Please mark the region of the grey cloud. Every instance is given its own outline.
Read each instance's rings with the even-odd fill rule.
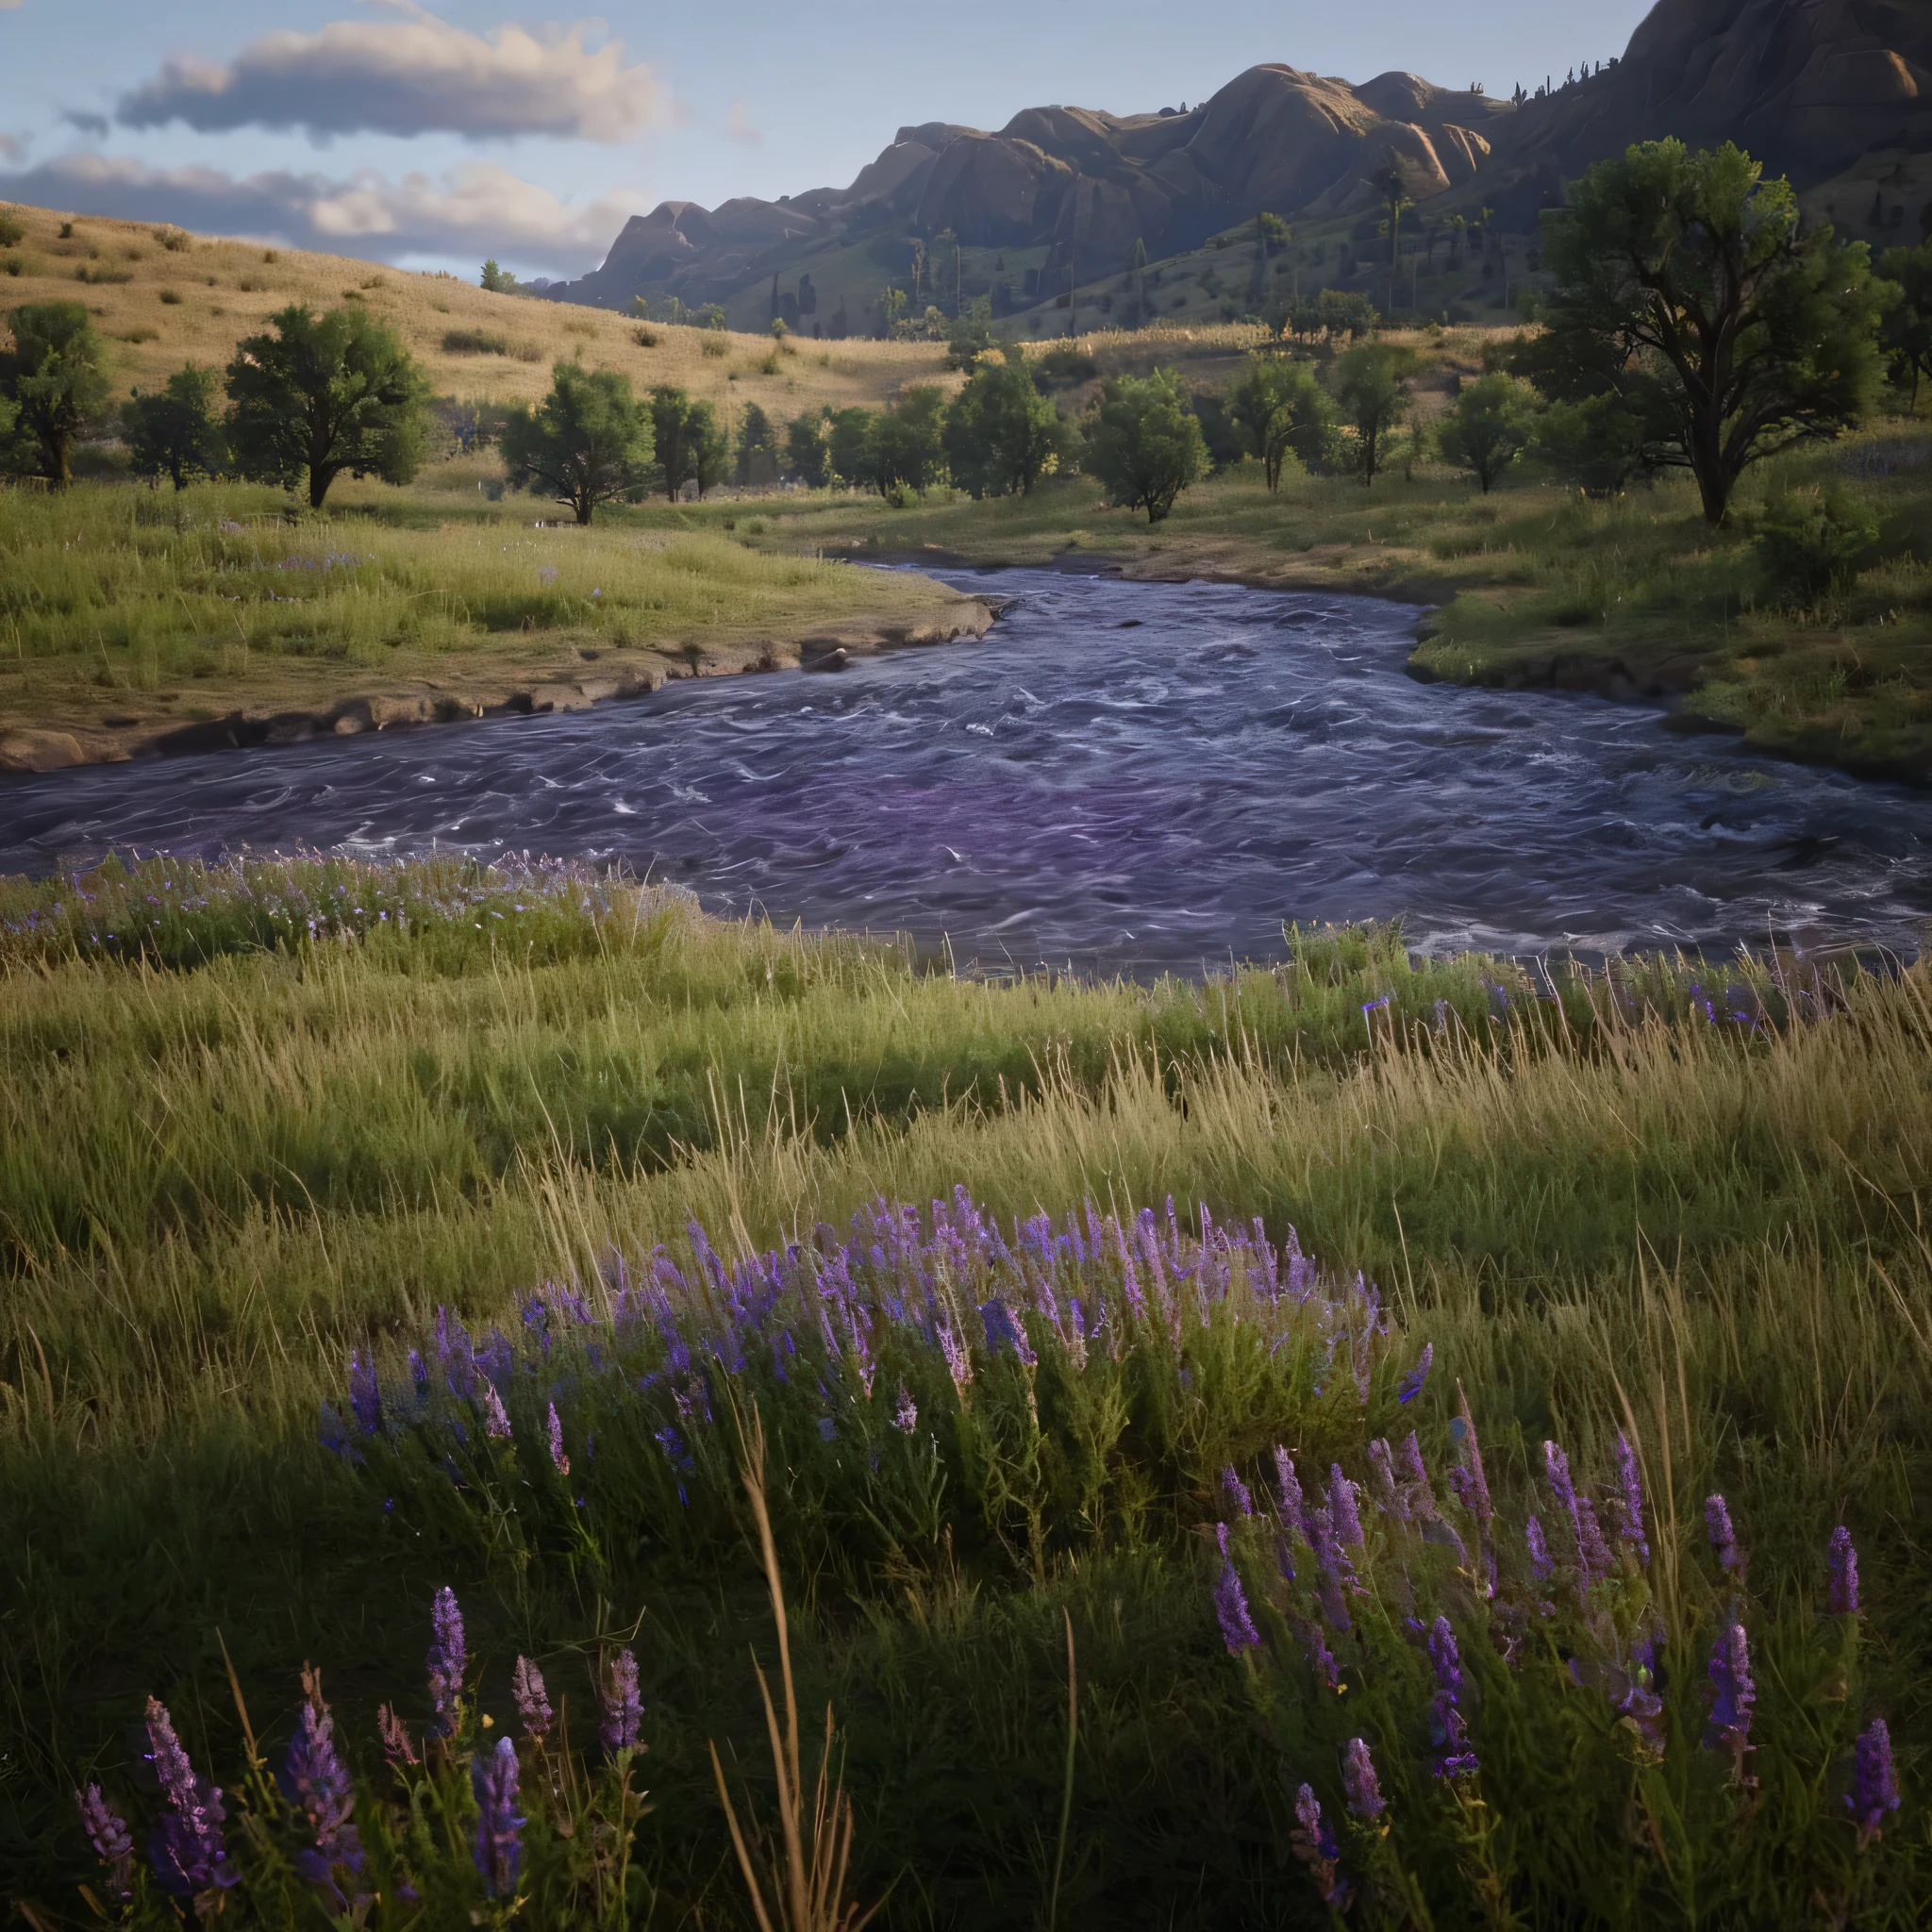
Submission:
[[[0,158],[16,165],[24,162],[31,145],[31,135],[16,136],[0,131]]]
[[[65,123],[83,132],[104,139],[109,132],[110,124],[105,115],[90,111],[67,109],[62,111],[59,118]]]
[[[131,158],[83,153],[52,159],[31,169],[0,174],[0,198],[82,214],[173,224],[194,231],[275,242],[295,247],[384,262],[420,256],[495,258],[516,266],[580,274],[602,258],[615,234],[642,205],[641,197],[618,195],[573,205],[493,164],[471,163],[436,177],[413,173],[395,182],[368,170],[341,178],[275,170],[240,177],[208,167],[154,168]]]
[[[391,5],[385,21],[335,21],[314,33],[279,30],[254,41],[226,64],[179,57],[120,102],[116,118],[128,127],[155,127],[178,120],[206,132],[253,126],[305,129],[319,138],[361,131],[408,136],[439,130],[480,140],[536,135],[618,142],[660,117],[662,98],[652,71],[641,63],[625,67],[620,42],[587,47],[591,22],[541,36],[511,23],[481,36],[455,26],[419,7]]]

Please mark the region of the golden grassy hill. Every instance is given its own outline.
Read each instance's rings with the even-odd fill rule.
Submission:
[[[117,391],[154,386],[186,362],[223,365],[241,337],[259,329],[272,312],[297,301],[323,310],[351,300],[366,304],[399,327],[440,393],[469,400],[534,400],[544,392],[552,361],[575,355],[598,366],[621,369],[641,388],[670,382],[732,408],[753,401],[783,421],[822,404],[879,403],[908,382],[943,378],[943,344],[926,341],[791,342],[776,350],[771,338],[631,321],[595,309],[486,291],[448,275],[409,273],[349,258],[207,238],[154,225],[91,217],[70,220],[54,211],[8,204],[5,210],[24,231],[20,242],[0,251],[0,311],[29,301],[81,300],[114,346]]]

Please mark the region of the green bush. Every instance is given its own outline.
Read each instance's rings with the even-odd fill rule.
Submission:
[[[1871,557],[1878,536],[1878,519],[1866,502],[1833,485],[1789,491],[1769,500],[1755,519],[1754,549],[1768,585],[1782,600],[1810,606],[1849,581]]]
[[[492,355],[507,356],[510,354],[510,346],[507,338],[500,333],[475,329],[456,329],[445,332],[441,340],[443,353],[454,355]]]

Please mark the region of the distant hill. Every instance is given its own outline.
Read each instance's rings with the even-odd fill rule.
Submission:
[[[634,300],[725,305],[737,325],[754,327],[774,315],[824,334],[869,333],[868,304],[887,275],[904,286],[916,247],[929,257],[928,288],[943,308],[987,293],[997,314],[1016,314],[1126,272],[1139,245],[1158,263],[1269,211],[1307,225],[1362,213],[1374,197],[1368,181],[1393,164],[1418,205],[1493,207],[1500,225],[1533,235],[1537,208],[1560,199],[1563,181],[1634,141],[1674,134],[1700,145],[1733,138],[1807,190],[1879,150],[1932,151],[1932,0],[1658,0],[1617,61],[1508,100],[1393,71],[1358,86],[1275,63],[1253,67],[1192,109],[1124,115],[1059,106],[1026,109],[995,133],[940,122],[905,127],[848,188],[728,202],[716,209],[673,201],[627,223],[597,272],[542,291],[553,299],[623,309]]]

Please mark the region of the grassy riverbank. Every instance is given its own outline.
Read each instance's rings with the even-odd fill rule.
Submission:
[[[452,458],[408,492],[344,481],[325,515],[297,514],[275,490],[215,484],[162,494],[125,486],[80,486],[59,496],[0,491],[0,765],[43,765],[125,755],[164,740],[182,744],[362,729],[504,708],[568,708],[688,676],[797,663],[802,640],[837,638],[856,652],[886,641],[984,629],[985,608],[922,578],[857,573],[809,558],[755,553],[711,520],[610,510],[591,529],[554,525],[541,502],[490,503],[485,466]]]
[[[1394,934],[1306,935],[1286,965],[1200,986],[974,985],[920,974],[893,947],[714,924],[674,899],[563,876],[316,866],[209,875],[166,862],[0,893],[0,1502],[14,1541],[0,1595],[0,1869],[46,1913],[67,1913],[87,1866],[67,1795],[89,1771],[130,1790],[128,1729],[146,1691],[167,1696],[199,1757],[234,1761],[223,1641],[260,1727],[284,1736],[302,1657],[325,1668],[352,1756],[370,1764],[370,1707],[418,1680],[429,1591],[458,1588],[494,1709],[518,1649],[575,1685],[584,1645],[625,1633],[645,1672],[654,1924],[741,1923],[703,1740],[761,1749],[743,1648],[759,1631],[754,1563],[729,1533],[691,1549],[636,1544],[530,1563],[535,1499],[509,1542],[426,1488],[384,1498],[315,1441],[317,1401],[341,1401],[349,1350],[374,1346],[389,1374],[445,1305],[481,1336],[547,1277],[604,1296],[614,1249],[637,1263],[695,1219],[740,1253],[838,1224],[877,1196],[923,1204],[961,1185],[1001,1217],[1147,1203],[1287,1230],[1340,1279],[1366,1270],[1396,1317],[1391,1360],[1433,1343],[1435,1372],[1408,1408],[1387,1387],[1321,1427],[1271,1396],[1241,1415],[1197,1402],[1199,1443],[1170,1503],[1087,1527],[1049,1513],[1035,1549],[983,1540],[974,1491],[953,1485],[877,1558],[827,1554],[784,1477],[778,1506],[808,1702],[831,1695],[849,1732],[863,1896],[892,1889],[892,1925],[1013,1925],[1044,1914],[1066,1736],[1064,1607],[1077,1630],[1081,1691],[1063,1922],[1152,1926],[1305,1924],[1316,1898],[1280,1837],[1284,1738],[1243,1689],[1209,1607],[1216,1467],[1284,1441],[1366,1475],[1364,1436],[1416,1425],[1432,1464],[1449,1457],[1460,1379],[1500,1497],[1528,1498],[1545,1435],[1599,1476],[1626,1427],[1652,1473],[1676,1690],[1692,1717],[1715,1605],[1699,1499],[1721,1488],[1750,1544],[1767,1741],[1813,1723],[1783,1664],[1809,1618],[1831,1525],[1851,1525],[1865,1566],[1857,1704],[1890,1715],[1908,1807],[1864,1865],[1858,1924],[1907,1924],[1922,1893],[1932,1594],[1914,1528],[1932,1483],[1932,1269],[1918,1205],[1932,1177],[1926,969],[1845,984],[1791,961],[1560,976],[1552,1001],[1498,961],[1410,962]],[[1674,1864],[1636,1845],[1645,1924],[1689,1924]],[[1810,1924],[1812,1873],[1769,1908],[1747,1922]],[[1807,1804],[1850,1845],[1829,1757]],[[1580,1794],[1570,1829],[1602,1837]]]

